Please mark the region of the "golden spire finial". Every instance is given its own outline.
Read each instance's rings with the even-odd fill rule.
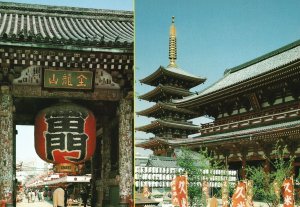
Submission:
[[[173,15],[172,19],[172,23],[170,28],[169,45],[169,61],[170,59],[169,67],[175,67],[177,66],[175,62],[177,58],[177,54],[176,39],[176,29],[174,24],[175,20],[175,18]]]

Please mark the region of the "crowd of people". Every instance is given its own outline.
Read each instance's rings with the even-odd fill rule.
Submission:
[[[52,201],[53,203],[53,207],[70,207],[74,205],[78,206],[82,206],[86,207],[88,202],[88,190],[84,188],[74,194],[74,192],[69,189],[67,189],[64,185],[60,185],[55,188],[49,189],[51,188],[45,189],[28,189],[30,188],[25,189],[24,194],[28,203],[39,202],[47,200],[48,201]]]
[[[25,192],[25,196],[28,202],[28,203],[38,201],[44,201],[47,197],[51,198],[52,193],[51,190],[47,191],[48,190],[35,189],[37,190],[31,189],[25,189],[24,194]]]

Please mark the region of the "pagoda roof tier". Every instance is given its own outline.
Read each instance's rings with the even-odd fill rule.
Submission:
[[[140,131],[144,131],[145,132],[150,133],[155,130],[161,128],[171,128],[187,130],[195,132],[197,132],[200,130],[200,126],[194,125],[190,123],[184,122],[186,123],[172,121],[156,120],[154,122],[153,120],[150,124],[138,127],[136,127],[136,130]]]
[[[160,84],[155,88],[147,93],[144,94],[138,97],[139,98],[144,100],[157,102],[161,100],[163,96],[164,97],[173,97],[171,98],[180,97],[184,97],[192,95],[193,93],[185,89],[182,89],[171,86],[165,86]]]
[[[149,140],[135,144],[136,147],[140,147],[146,149],[151,149],[161,145],[170,145],[168,139],[160,138],[156,137],[154,138],[150,138]]]
[[[189,110],[181,108],[176,107],[174,104],[168,103],[159,102],[157,103],[153,106],[149,108],[136,113],[138,115],[149,117],[160,118],[164,113],[169,111],[178,113],[179,114],[184,114],[190,119],[197,117],[198,115],[196,112]]]
[[[184,84],[185,88],[189,89],[194,87],[204,82],[205,82],[206,78],[202,78],[197,76],[195,76],[177,67],[166,67],[160,66],[155,72],[145,78],[140,80],[140,82],[148,85],[155,86],[159,85],[160,84],[169,84],[173,82],[176,83],[174,82],[182,81]]]
[[[137,147],[141,147],[146,149],[150,149],[158,145],[166,145],[174,147],[181,146],[190,146],[197,145],[195,146],[204,145],[220,145],[221,143],[230,142],[234,143],[237,142],[239,143],[243,141],[249,142],[249,139],[253,141],[257,139],[276,139],[276,137],[291,136],[297,133],[297,137],[299,136],[300,124],[300,120],[293,120],[295,121],[283,122],[281,123],[258,127],[230,132],[215,134],[217,135],[199,136],[194,138],[182,139],[168,139],[168,140],[161,138],[153,138],[141,143],[136,144]]]
[[[202,105],[210,102],[217,99],[223,99],[228,96],[232,96],[233,93],[242,93],[250,88],[255,85],[259,86],[264,85],[276,78],[279,80],[290,71],[287,67],[296,63],[300,61],[300,40],[292,43],[255,59],[233,68],[226,70],[223,77],[218,81],[212,85],[205,89],[192,96],[184,98],[180,100],[174,100],[175,104],[181,107],[192,107]]]
[[[10,3],[0,2],[0,40],[1,44],[5,43],[24,46],[30,44],[68,46],[87,46],[95,48],[99,47],[103,48],[125,48],[132,47],[133,43],[133,12],[124,11],[93,9],[58,6],[35,5],[16,3]]]

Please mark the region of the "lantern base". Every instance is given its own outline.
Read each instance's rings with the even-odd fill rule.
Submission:
[[[58,164],[54,164],[54,165],[53,169],[55,173],[65,173],[71,175],[78,175],[79,173],[79,169],[77,165],[76,164],[68,163],[60,163]]]

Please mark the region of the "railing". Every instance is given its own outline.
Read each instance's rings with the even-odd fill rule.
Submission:
[[[273,121],[289,118],[295,117],[300,115],[300,110],[299,108],[288,111],[286,111],[279,113],[274,113],[257,117],[253,118],[249,118],[249,116],[248,115],[248,119],[241,119],[237,121],[229,122],[224,124],[208,123],[210,124],[201,125],[200,133],[204,134],[216,132],[221,132],[225,130],[243,128],[250,125],[257,124],[267,123]]]

